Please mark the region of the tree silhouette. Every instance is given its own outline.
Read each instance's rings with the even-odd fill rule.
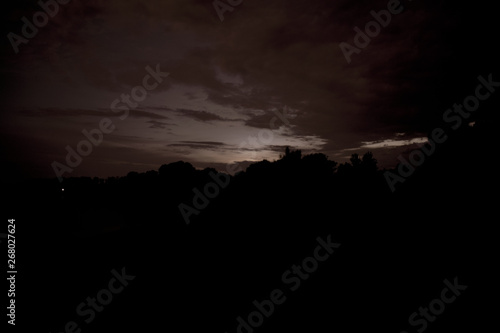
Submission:
[[[372,152],[368,152],[363,155],[361,165],[364,172],[369,173],[375,173],[377,170],[377,161],[373,156]]]

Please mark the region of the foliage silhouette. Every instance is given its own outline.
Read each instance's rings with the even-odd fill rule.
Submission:
[[[495,240],[488,224],[489,197],[483,185],[492,183],[484,163],[467,163],[463,161],[481,161],[491,151],[480,144],[494,141],[492,123],[479,122],[473,127],[459,131],[401,185],[395,193],[391,192],[372,153],[353,154],[348,162],[339,164],[320,153],[302,155],[301,151],[288,148],[279,160],[256,162],[240,173],[229,178],[229,185],[223,189],[186,225],[177,207],[182,203],[193,206],[194,188],[203,193],[206,184],[213,182],[213,169],[196,170],[190,163],[180,161],[163,165],[157,170],[130,173],[123,177],[97,178],[66,178],[61,185],[56,179],[31,181],[5,188],[16,201],[6,202],[11,207],[30,207],[19,210],[20,234],[37,252],[24,253],[24,263],[45,287],[32,293],[46,300],[46,306],[32,315],[50,332],[74,317],[74,306],[103,287],[102,282],[112,268],[127,266],[127,271],[138,277],[91,326],[83,327],[90,331],[131,330],[140,331],[157,326],[158,318],[189,331],[210,330],[236,332],[236,318],[252,311],[252,301],[265,299],[274,288],[287,290],[281,279],[283,273],[312,252],[317,237],[329,235],[342,244],[338,251],[302,284],[298,291],[286,294],[287,300],[258,331],[265,332],[292,330],[314,331],[332,324],[332,329],[367,330],[377,321],[384,330],[399,331],[408,327],[407,318],[416,309],[415,304],[430,300],[442,279],[456,277],[479,288],[488,284]],[[474,303],[464,302],[449,308],[456,316],[467,318],[474,310]],[[472,328],[478,321],[462,322],[446,324],[455,329],[465,326]],[[382,303],[399,304],[389,315]],[[159,301],[157,306],[149,306],[152,294]],[[46,271],[49,257],[51,274],[37,274]],[[366,320],[359,321],[360,311]]]

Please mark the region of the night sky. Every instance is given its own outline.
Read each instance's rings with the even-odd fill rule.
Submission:
[[[191,163],[197,168],[214,167],[225,172],[227,164],[236,163],[244,167],[253,161],[278,159],[287,146],[309,153],[320,152],[339,162],[344,162],[354,153],[372,151],[380,167],[392,167],[398,162],[397,157],[425,142],[432,129],[441,125],[444,111],[473,92],[479,75],[500,78],[492,64],[498,59],[498,51],[493,51],[498,40],[497,13],[476,3],[460,4],[450,1],[403,1],[397,8],[400,13],[391,15],[391,21],[348,61],[339,46],[343,42],[354,46],[355,26],[364,31],[365,24],[374,20],[371,11],[387,10],[388,1],[274,1],[246,0],[219,15],[211,0],[137,1],[133,0],[81,1],[73,0],[64,5],[30,38],[14,47],[9,38],[9,32],[22,37],[23,16],[30,22],[41,7],[36,1],[11,1],[2,8],[3,38],[0,69],[2,74],[0,137],[3,174],[9,177],[55,177],[53,162],[66,163],[67,146],[77,149],[78,142],[87,139],[81,131],[98,129],[103,118],[112,129],[72,171],[63,176],[121,176],[130,171],[157,170],[160,165],[181,160]],[[124,101],[111,107],[115,100],[134,93],[138,98],[137,104],[132,100],[127,114]],[[150,74],[154,71],[162,73],[157,82]]]

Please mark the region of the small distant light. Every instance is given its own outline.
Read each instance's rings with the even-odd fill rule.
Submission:
[[[64,188],[62,188],[61,191],[64,192]]]
[[[475,121],[474,121],[472,123],[471,121],[468,125],[471,127],[474,127],[475,123]]]

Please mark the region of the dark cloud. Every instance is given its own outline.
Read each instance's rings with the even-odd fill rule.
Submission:
[[[269,112],[264,113],[266,114],[260,115],[251,116],[251,118],[245,121],[245,125],[248,126],[258,128],[271,128],[271,120],[277,115],[273,114],[275,113]],[[274,126],[278,125],[278,121],[276,121]]]
[[[289,148],[289,146],[287,145],[269,145],[265,147],[267,150],[271,150],[281,154],[284,153],[287,147]]]
[[[226,144],[222,142],[200,141],[181,141],[181,143],[194,144],[212,145],[213,146],[222,146]]]
[[[113,112],[109,110],[95,110],[73,109],[49,108],[42,108],[38,109],[29,109],[19,110],[19,114],[30,117],[86,117],[90,116],[95,117],[114,117],[121,116],[124,114],[122,112],[118,113]],[[128,117],[144,118],[155,119],[168,119],[168,117],[151,112],[146,111],[134,110],[129,110]]]
[[[16,124],[16,130],[4,128],[5,143],[16,132],[16,142],[39,142],[45,152],[52,157],[65,152],[61,147],[79,141],[82,128],[95,121],[95,117],[117,117],[109,109],[110,102],[142,83],[148,66],[170,73],[128,117],[142,121],[119,123],[121,132],[108,139],[117,145],[130,145],[132,136],[160,160],[179,157],[170,151],[156,150],[160,143],[168,142],[188,156],[192,150],[209,147],[212,155],[192,160],[201,165],[220,164],[220,152],[233,151],[254,129],[269,128],[274,109],[280,110],[286,105],[295,111],[287,130],[276,131],[276,141],[263,148],[276,151],[287,143],[322,150],[331,157],[348,155],[354,149],[366,149],[375,145],[380,162],[386,165],[395,164],[397,156],[406,146],[391,147],[397,139],[396,133],[406,133],[405,141],[419,138],[441,124],[443,111],[473,92],[478,76],[494,72],[500,54],[494,48],[497,14],[486,5],[428,0],[403,1],[405,9],[401,14],[392,16],[391,22],[347,63],[338,43],[353,43],[354,27],[364,28],[365,24],[373,19],[369,11],[386,9],[388,1],[306,1],[292,0],[271,2],[262,0],[246,1],[232,12],[226,12],[224,22],[220,21],[211,1],[184,0],[162,1],[89,0],[84,2],[71,2],[61,7],[60,12],[15,54],[5,37],[1,58],[3,107],[0,116],[3,124]],[[4,36],[11,32],[20,33],[22,16],[30,17],[39,9],[36,1],[8,2],[3,12]],[[39,165],[42,157],[33,155],[33,164]],[[219,133],[213,133],[214,124],[221,127]],[[12,159],[20,157],[10,149]],[[23,158],[23,163],[29,163],[30,155]],[[22,145],[28,155],[32,148]],[[128,160],[125,153],[116,159]],[[195,119],[194,124],[181,118]]]
[[[163,122],[152,120],[148,120],[150,121],[146,122],[151,124],[150,128],[155,128],[164,129],[169,125]]]
[[[191,118],[201,122],[220,121],[225,121],[228,119],[225,119],[215,114],[204,111],[199,111],[184,109],[177,109],[175,112],[183,116]]]
[[[200,149],[217,150],[221,148],[226,148],[226,144],[222,142],[221,142],[199,141],[181,141],[177,143],[168,144],[169,147],[182,147],[194,149]]]

